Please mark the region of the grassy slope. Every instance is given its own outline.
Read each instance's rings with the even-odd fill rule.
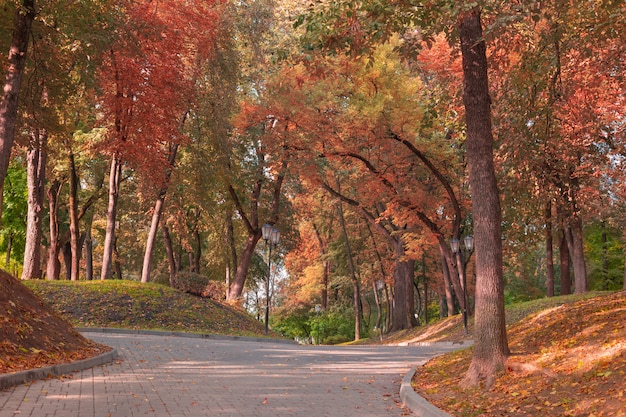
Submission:
[[[259,336],[264,332],[263,325],[243,311],[217,302],[210,299],[204,299],[179,292],[168,287],[155,284],[143,284],[132,281],[111,281],[81,281],[77,282],[61,281],[25,281],[26,285],[41,297],[72,324],[77,327],[110,327],[178,331],[213,334]]]
[[[441,408],[455,416],[626,416],[626,291],[615,293],[565,297],[540,300],[511,307],[507,311],[509,348],[513,351],[506,367],[491,388],[461,389],[458,385],[471,361],[471,348],[434,359],[416,373],[413,383],[416,391]],[[435,338],[444,340],[462,331],[459,318],[444,320],[446,330],[436,333]]]

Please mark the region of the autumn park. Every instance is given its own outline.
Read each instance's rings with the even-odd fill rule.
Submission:
[[[0,2],[0,67],[5,77],[0,106],[0,375],[85,359],[111,350],[73,330],[93,327],[171,331],[288,340],[307,345],[379,346],[471,341],[472,347],[441,355],[419,368],[411,381],[416,394],[453,416],[626,416],[626,136],[626,3],[615,0],[538,1],[298,0],[85,0],[79,1],[7,0]]]

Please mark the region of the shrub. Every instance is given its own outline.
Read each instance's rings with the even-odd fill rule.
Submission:
[[[180,291],[202,297],[208,297],[217,300],[224,298],[225,294],[225,284],[221,282],[215,281],[204,275],[192,272],[184,271],[179,271],[174,278],[174,287]]]

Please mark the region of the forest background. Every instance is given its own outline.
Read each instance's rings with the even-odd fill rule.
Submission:
[[[467,87],[459,39],[464,17],[479,10],[484,33],[476,42],[486,45],[494,141],[493,161],[500,197],[504,299],[514,301],[577,292],[626,288],[624,269],[624,64],[624,3],[616,1],[436,3],[403,1],[333,2],[82,1],[62,5],[55,1],[2,1],[0,49],[12,52],[2,68],[7,75],[0,116],[0,156],[11,154],[4,169],[1,240],[7,270],[25,279],[126,279],[166,283],[190,292],[244,304],[257,318],[270,305],[273,328],[291,336],[328,342],[361,338],[361,333],[400,330],[466,309],[471,316],[477,277],[473,250],[453,251],[450,243],[475,233],[466,149],[467,127],[463,91]],[[280,230],[279,244],[262,243],[264,223]]]

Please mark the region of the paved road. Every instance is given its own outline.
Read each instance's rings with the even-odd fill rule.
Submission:
[[[62,379],[52,379],[14,387],[0,393],[0,417],[125,417],[148,416],[172,417],[231,416],[261,417],[322,416],[411,416],[411,411],[401,407],[398,393],[402,377],[412,365],[422,362],[442,350],[432,347],[317,347],[265,342],[231,341],[164,336],[89,333],[88,337],[117,349],[121,358],[114,363],[79,372]]]

